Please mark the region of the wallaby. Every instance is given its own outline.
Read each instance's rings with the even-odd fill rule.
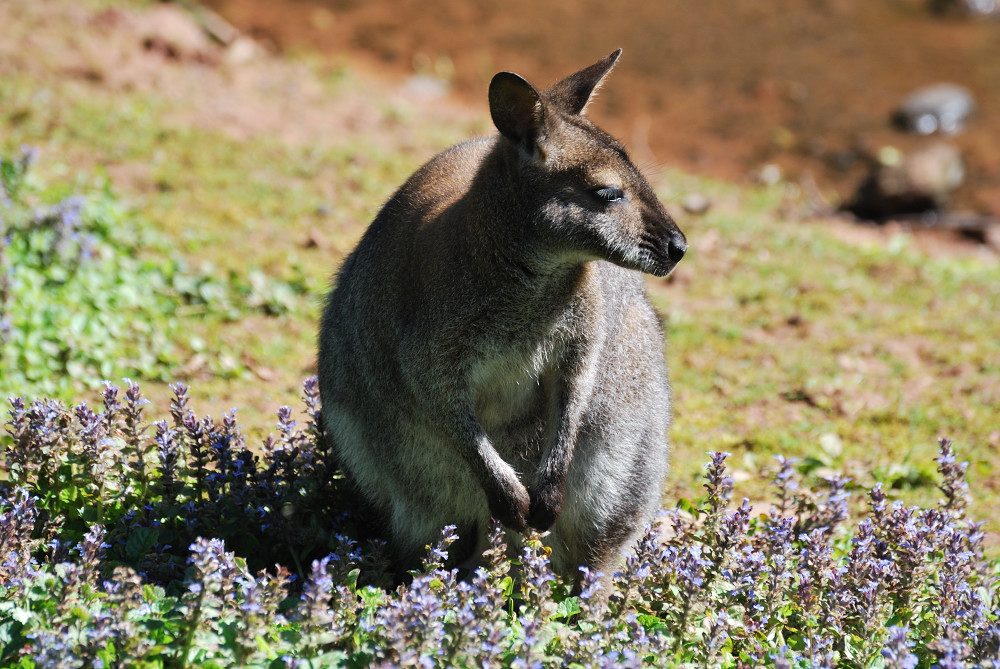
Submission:
[[[547,530],[553,569],[577,577],[579,565],[608,573],[657,507],[667,467],[670,400],[661,323],[645,293],[642,271],[662,278],[671,272],[686,250],[686,239],[619,143],[582,115],[596,88],[619,59],[621,50],[540,92],[517,74],[500,72],[489,86],[490,113],[500,135],[468,141],[448,149],[415,172],[386,203],[341,268],[325,308],[319,336],[319,373],[324,421],[341,464],[369,504],[385,516],[390,547],[400,568],[414,566],[448,523],[467,541],[457,563],[481,547],[492,516],[513,530]]]

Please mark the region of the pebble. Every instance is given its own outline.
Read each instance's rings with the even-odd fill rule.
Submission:
[[[763,166],[758,170],[754,176],[756,181],[761,184],[768,186],[772,186],[778,183],[782,178],[782,173],[781,169],[778,165],[771,163]]]
[[[943,207],[947,202],[948,195],[962,184],[965,176],[965,167],[959,149],[953,145],[942,142],[938,142],[915,150],[904,157],[903,166],[910,184],[932,195],[936,202]]]
[[[192,16],[181,8],[170,5],[160,5],[150,10],[143,18],[143,24],[140,28],[140,38],[147,49],[160,52],[169,57],[181,60],[191,60],[206,59],[213,50],[213,45],[209,37]]]
[[[990,16],[995,17],[1000,16],[1000,0],[930,0],[930,6],[932,10],[938,13],[943,13],[954,12],[971,16]]]
[[[685,212],[694,215],[704,214],[711,207],[711,202],[708,197],[701,193],[694,192],[686,195],[682,202],[682,207]]]
[[[949,196],[963,181],[965,174],[965,167],[959,150],[953,145],[943,142],[937,142],[917,148],[906,155],[890,146],[878,152],[879,162],[861,184],[853,200],[846,209],[865,219],[883,220],[898,214],[914,214],[931,211],[939,211],[947,208]]]
[[[444,98],[449,92],[450,88],[448,82],[443,79],[431,75],[421,74],[409,76],[404,82],[402,86],[405,91],[415,97],[431,100]]]
[[[920,134],[927,135],[937,132],[945,134],[953,134],[961,130],[975,109],[975,102],[969,90],[956,84],[940,83],[921,88],[913,92],[903,100],[895,114],[895,121],[907,130]]]
[[[262,50],[252,38],[239,36],[230,43],[226,49],[224,57],[225,62],[231,65],[241,65],[254,60],[263,54]]]

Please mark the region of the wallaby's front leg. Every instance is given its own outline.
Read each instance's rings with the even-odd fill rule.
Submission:
[[[576,446],[583,410],[591,398],[596,371],[595,356],[580,356],[571,367],[572,373],[564,374],[553,387],[553,394],[550,398],[550,425],[554,427],[554,435],[550,436],[550,447],[543,457],[536,474],[535,482],[530,492],[531,503],[527,521],[530,526],[539,531],[547,531],[558,519],[564,506],[566,482]]]
[[[527,490],[520,480],[517,473],[507,462],[503,460],[479,424],[470,408],[457,427],[457,436],[462,444],[461,450],[486,495],[491,515],[505,526],[521,531],[527,530],[530,498]]]
[[[560,426],[559,434],[543,460],[537,474],[536,481],[530,493],[530,508],[526,523],[540,532],[548,530],[556,522],[562,511],[565,499],[565,485],[575,445],[576,433],[575,425]]]

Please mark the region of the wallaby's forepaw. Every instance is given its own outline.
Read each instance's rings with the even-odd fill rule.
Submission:
[[[489,499],[490,514],[504,526],[523,532],[528,529],[527,519],[530,507],[530,499],[526,489],[518,480],[517,485],[505,490],[501,494],[493,496]]]
[[[541,532],[548,530],[556,522],[562,511],[564,500],[564,493],[562,487],[553,485],[539,487],[540,488],[532,492],[529,512],[527,522],[529,526]]]

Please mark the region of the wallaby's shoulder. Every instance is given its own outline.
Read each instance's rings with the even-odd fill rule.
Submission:
[[[416,171],[411,176],[390,199],[390,204],[411,206],[430,218],[439,212],[435,209],[447,207],[468,193],[483,164],[491,154],[496,151],[497,137],[480,137],[461,142],[439,153]]]

